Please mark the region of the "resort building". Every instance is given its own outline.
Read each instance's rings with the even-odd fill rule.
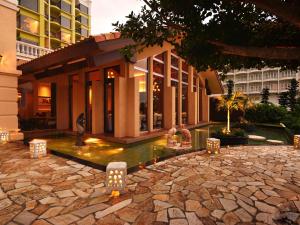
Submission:
[[[17,6],[17,2],[13,0],[0,0],[0,13],[1,17],[0,24],[1,33],[0,44],[0,131],[10,132],[10,140],[19,140],[23,138],[22,134],[18,131],[18,120],[17,116],[18,110],[17,100],[18,100],[17,90],[18,84],[18,78],[21,74],[21,71],[16,70],[16,37],[16,14],[18,10]]]
[[[223,86],[226,94],[227,90],[226,81],[230,80],[234,81],[234,90],[242,92],[246,94],[255,102],[260,102],[261,98],[261,93],[263,88],[269,88],[270,94],[269,98],[270,102],[275,103],[273,104],[278,104],[278,95],[283,92],[286,92],[291,80],[294,79],[300,81],[300,73],[298,72],[287,70],[283,70],[283,71],[279,68],[265,68],[260,70],[256,69],[242,70],[235,70],[227,74],[224,83],[223,81]]]
[[[18,66],[24,61],[27,61],[39,57],[48,53],[55,49],[63,47],[81,40],[89,36],[90,34],[90,12],[91,0],[19,0],[18,3],[19,11],[17,17],[17,52]]]
[[[51,53],[21,65],[19,69],[23,71],[23,75],[19,81],[19,91],[20,95],[19,108],[20,121],[24,129],[52,129],[76,131],[76,120],[82,112],[86,117],[86,129],[89,134],[102,135],[119,138],[143,136],[184,124],[189,127],[194,127],[209,121],[209,94],[219,94],[223,93],[222,85],[215,71],[199,72],[177,55],[170,44],[165,43],[162,47],[158,46],[148,47],[128,60],[119,52],[121,48],[134,43],[129,39],[121,39],[119,33],[112,33],[104,35],[92,36],[77,43]]]

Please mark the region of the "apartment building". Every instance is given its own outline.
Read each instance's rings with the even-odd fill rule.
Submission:
[[[230,80],[234,81],[234,91],[240,91],[248,95],[255,102],[259,102],[261,99],[260,93],[261,94],[263,88],[269,88],[270,92],[270,102],[275,103],[273,104],[278,104],[278,95],[283,92],[286,92],[291,80],[295,78],[299,81],[300,79],[300,73],[298,72],[287,70],[281,71],[280,68],[265,68],[261,70],[256,69],[242,70],[235,70],[228,73],[224,82],[223,81],[223,86],[226,94],[227,90],[226,81]]]
[[[44,55],[56,49],[58,49],[81,40],[89,36],[90,34],[90,16],[91,0],[19,0],[18,3],[19,11],[17,17],[17,54],[18,64]]]

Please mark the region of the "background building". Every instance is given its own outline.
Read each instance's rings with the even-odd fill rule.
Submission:
[[[261,98],[260,94],[263,88],[269,88],[270,92],[270,102],[275,103],[273,104],[278,104],[278,94],[283,93],[281,92],[286,92],[291,80],[295,78],[299,81],[300,77],[300,73],[298,72],[287,70],[281,71],[280,68],[266,68],[261,70],[256,69],[242,70],[235,70],[227,74],[225,81],[223,82],[224,92],[227,93],[226,81],[230,80],[234,81],[234,91],[240,91],[246,94],[255,102],[260,102]]]
[[[83,39],[90,35],[90,14],[91,0],[19,0],[19,11],[17,17],[17,54],[18,64],[38,57],[50,52],[54,49],[60,48]]]

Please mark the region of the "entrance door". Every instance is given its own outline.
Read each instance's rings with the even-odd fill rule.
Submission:
[[[105,75],[104,86],[104,127],[105,133],[113,133],[114,131],[114,77],[106,76]],[[104,74],[107,74],[107,71],[104,71]]]

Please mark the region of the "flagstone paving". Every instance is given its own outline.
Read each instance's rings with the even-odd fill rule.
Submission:
[[[0,146],[0,224],[29,224],[40,225],[55,224],[62,225],[69,224],[88,225],[92,224],[105,225],[119,225],[128,224],[145,225],[149,224],[160,225],[168,224],[177,225],[185,225],[241,224],[245,225],[252,224],[262,225],[267,224],[300,224],[300,151],[296,151],[290,146],[265,146],[253,147],[247,146],[222,149],[220,155],[210,156],[202,152],[198,152],[180,156],[161,162],[129,175],[127,181],[127,192],[116,199],[106,194],[104,172],[55,156],[51,155],[39,160],[30,159],[27,147],[19,143],[10,143]]]

